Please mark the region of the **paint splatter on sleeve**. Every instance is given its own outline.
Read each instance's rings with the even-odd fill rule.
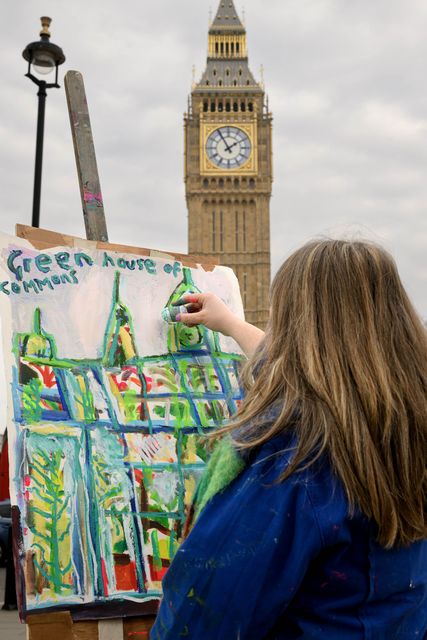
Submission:
[[[202,638],[206,640],[263,639],[283,612],[300,586],[310,562],[320,550],[322,543],[316,520],[304,483],[289,481],[280,484],[274,483],[278,473],[279,458],[269,458],[265,451],[260,458],[234,481],[226,491],[214,497],[204,510],[191,534],[179,551],[163,582],[164,596],[158,617],[151,636],[153,640],[176,640],[180,638]]]

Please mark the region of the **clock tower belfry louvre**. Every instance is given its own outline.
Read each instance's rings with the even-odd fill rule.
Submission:
[[[185,116],[185,180],[189,222],[189,253],[208,257],[232,268],[239,279],[247,320],[264,329],[268,317],[270,276],[270,220],[269,209],[272,187],[272,116],[269,112],[263,84],[256,81],[249,68],[247,52],[246,30],[236,11],[233,0],[221,0],[217,13],[209,29],[208,54],[206,68],[199,82],[193,85],[188,112]]]

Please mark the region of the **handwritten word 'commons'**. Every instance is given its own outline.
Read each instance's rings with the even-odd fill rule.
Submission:
[[[79,283],[78,274],[79,270],[85,267],[92,267],[96,264],[93,258],[84,252],[71,253],[62,251],[52,255],[41,253],[33,257],[25,257],[23,251],[16,249],[11,251],[7,259],[7,266],[10,272],[15,275],[15,281],[6,280],[0,283],[0,292],[8,296],[12,293],[16,294],[33,292],[38,294],[47,289],[53,289],[59,285]],[[132,271],[144,271],[150,275],[158,275],[158,264],[150,258],[133,258],[113,257],[104,251],[101,265],[96,265],[105,268],[117,268]],[[165,273],[177,277],[182,270],[180,262],[162,264],[161,270]],[[59,269],[59,273],[51,272]],[[27,274],[31,274],[32,277],[27,278]]]

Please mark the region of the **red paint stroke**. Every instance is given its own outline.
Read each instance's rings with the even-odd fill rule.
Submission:
[[[37,365],[33,364],[33,368],[39,372],[42,378],[43,383],[45,387],[50,388],[56,386],[56,378],[54,372],[52,368],[48,366]]]
[[[126,382],[118,382],[117,380],[117,376],[113,374],[112,376],[111,376],[116,386],[120,392],[122,392],[126,391],[128,386]]]
[[[102,557],[101,562],[101,570],[103,583],[104,591],[104,595],[107,596],[109,595],[108,588],[108,578],[106,570],[105,561]]]
[[[134,469],[134,474],[135,480],[138,485],[142,485],[143,481],[143,474],[142,470],[138,469]]]
[[[150,572],[153,580],[156,581],[162,581],[167,571],[168,567],[169,566],[162,567],[158,569],[154,568],[153,564],[150,561]]]
[[[120,392],[127,391],[130,387],[131,383],[139,389],[142,389],[142,382],[139,376],[136,368],[125,368],[118,374],[112,374],[111,378]],[[146,391],[150,391],[151,387],[152,379],[148,378],[146,381]]]
[[[130,561],[125,563],[121,562],[115,563],[114,570],[115,570],[116,584],[118,590],[123,591],[137,591],[137,587],[136,570],[135,562]]]

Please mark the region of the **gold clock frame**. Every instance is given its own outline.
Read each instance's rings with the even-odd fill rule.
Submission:
[[[258,172],[258,155],[257,134],[256,121],[248,122],[242,122],[231,119],[218,121],[202,122],[200,128],[200,171],[201,175],[219,176],[241,176],[256,175]],[[239,167],[234,169],[220,168],[209,159],[206,152],[207,141],[212,132],[222,127],[231,126],[239,128],[246,133],[250,140],[252,148],[251,154],[247,161]]]

